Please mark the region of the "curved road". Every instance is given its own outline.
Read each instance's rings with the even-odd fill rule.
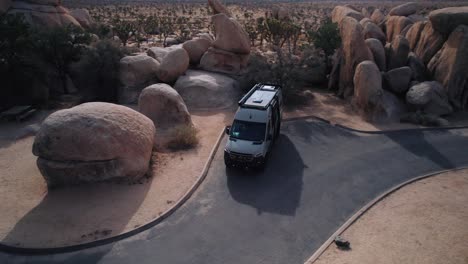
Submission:
[[[243,171],[226,171],[223,162],[223,141],[217,153],[204,183],[189,201],[160,225],[125,240],[116,243],[72,253],[43,256],[18,256],[0,253],[0,263],[114,263],[209,264],[213,263],[234,264],[273,263],[290,264],[301,264],[320,247],[325,240],[354,213],[379,194],[396,185],[414,177],[434,171],[468,165],[468,130],[457,130],[394,132],[381,135],[371,135],[352,132],[313,120],[284,122],[282,132],[266,170],[259,174]]]

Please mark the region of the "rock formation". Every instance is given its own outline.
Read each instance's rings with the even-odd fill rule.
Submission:
[[[155,134],[155,128],[152,121],[143,115],[127,107],[106,103],[87,103],[69,109],[57,111],[49,116],[42,124],[33,144],[33,154],[38,156],[37,165],[50,188],[85,183],[105,181],[115,179],[119,179],[127,181],[138,180],[146,174],[149,168]]]

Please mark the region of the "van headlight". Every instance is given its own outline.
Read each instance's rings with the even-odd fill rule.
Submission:
[[[259,154],[255,154],[254,157],[257,158],[261,157],[264,155],[261,153],[257,153]]]

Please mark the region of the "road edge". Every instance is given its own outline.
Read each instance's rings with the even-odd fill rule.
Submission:
[[[468,166],[464,166],[458,168],[443,170],[422,175],[406,181],[391,188],[378,196],[372,200],[354,214],[341,226],[318,248],[311,257],[304,262],[304,264],[312,264],[318,260],[328,247],[332,245],[336,236],[340,235],[344,232],[368,211],[373,207],[384,199],[389,196],[395,192],[408,185],[424,179],[439,175],[445,173],[450,172],[454,172],[468,169]]]
[[[49,255],[54,254],[67,253],[101,246],[119,241],[131,237],[149,229],[159,224],[171,215],[184,204],[191,197],[206,178],[211,164],[222,140],[224,137],[225,131],[225,127],[223,127],[210,153],[202,171],[198,178],[185,194],[170,208],[155,219],[139,227],[112,237],[76,245],[62,247],[48,248],[26,248],[9,246],[0,243],[0,252],[3,252],[18,255]]]
[[[292,117],[283,119],[283,122],[288,122],[301,120],[314,119],[328,124],[339,128],[353,132],[365,134],[383,134],[398,133],[416,131],[438,131],[451,130],[464,129],[468,129],[468,125],[466,126],[458,126],[436,127],[431,127],[411,128],[405,129],[383,130],[377,130],[373,131],[367,130],[360,130],[345,126],[340,124],[334,123],[329,120],[313,115],[305,115],[307,116]]]

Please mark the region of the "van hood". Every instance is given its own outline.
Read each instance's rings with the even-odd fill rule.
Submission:
[[[263,154],[264,142],[263,142],[259,144],[254,144],[254,142],[250,141],[243,140],[237,139],[228,139],[227,143],[226,144],[226,150],[231,151],[229,152],[234,152],[253,155]]]

